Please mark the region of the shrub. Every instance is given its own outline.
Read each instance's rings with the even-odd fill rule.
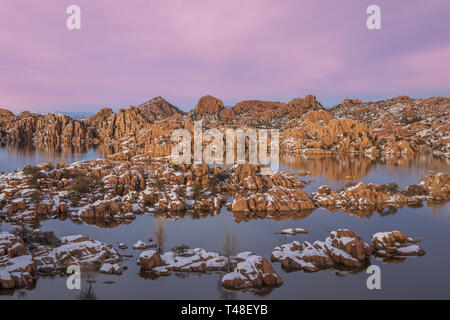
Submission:
[[[81,197],[79,193],[73,190],[69,191],[67,198],[71,201],[71,205],[74,206],[78,206],[80,201],[81,201]]]
[[[164,179],[157,179],[155,183],[156,188],[161,191],[164,191],[166,187],[166,183]]]
[[[13,232],[13,234],[19,237],[23,240],[26,245],[37,244],[55,247],[59,246],[61,244],[61,240],[57,237],[53,231],[34,231],[23,226],[19,228],[16,228]]]
[[[176,190],[176,194],[181,198],[185,198],[186,194],[186,187],[184,186],[179,186]]]
[[[386,190],[392,192],[397,192],[399,187],[397,183],[393,182],[392,182],[388,184]]]
[[[30,199],[35,203],[42,201],[42,199],[43,199],[40,191],[38,190],[34,190],[30,195]]]
[[[218,192],[217,187],[217,182],[213,180],[211,180],[210,185],[210,189],[211,195],[216,196]]]
[[[94,189],[102,188],[103,186],[103,181],[99,178],[89,178],[82,175],[77,175],[72,181],[70,184],[70,190],[73,191],[83,194],[87,193]]]
[[[38,180],[44,177],[44,174],[42,173],[40,168],[36,166],[26,166],[25,168],[24,166],[23,172],[27,177],[28,175],[28,182],[30,186],[31,187],[37,189],[38,187]]]
[[[44,170],[48,172],[53,170],[55,168],[53,164],[50,162],[44,165]]]
[[[229,177],[227,173],[223,171],[218,172],[215,176],[215,178],[219,181],[224,181]]]
[[[65,162],[60,162],[62,163],[57,163],[56,165],[56,169],[65,169],[67,165],[66,166]]]
[[[188,245],[181,244],[183,245],[179,245],[172,248],[170,250],[175,253],[175,254],[179,256],[183,256],[186,255],[186,251],[190,248],[189,247]]]
[[[199,183],[195,183],[192,190],[193,198],[195,200],[201,200],[202,198],[203,193],[202,190],[202,185]]]

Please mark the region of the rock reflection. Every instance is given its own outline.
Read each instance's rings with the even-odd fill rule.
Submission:
[[[267,219],[275,221],[296,220],[301,220],[306,218],[315,210],[300,210],[302,211],[280,212],[233,212],[232,214],[235,221],[237,223],[254,220],[262,220]]]
[[[356,155],[354,156],[341,154],[332,156],[328,155],[291,156],[287,155],[283,156],[280,161],[281,165],[287,167],[292,170],[297,171],[301,170],[306,171],[315,176],[324,176],[329,180],[333,180],[342,181],[351,179],[360,179],[369,174],[376,162],[362,155]]]
[[[390,171],[396,170],[400,167],[427,171],[431,170],[440,171],[450,171],[450,160],[428,155],[407,156],[387,158],[370,159],[362,155],[337,154],[335,155],[305,155],[301,156],[283,155],[280,160],[281,165],[295,171],[307,171],[314,176],[323,176],[332,181],[336,181],[359,180],[366,176],[378,165],[385,165],[384,170],[388,176]]]

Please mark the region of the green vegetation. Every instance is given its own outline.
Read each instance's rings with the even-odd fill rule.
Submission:
[[[28,176],[28,183],[30,187],[34,189],[38,189],[39,185],[38,184],[39,179],[43,178],[45,176],[44,175],[41,170],[38,166],[29,166],[31,165],[24,167],[23,171],[24,175]]]
[[[34,190],[32,193],[31,191],[30,198],[34,203],[38,203],[39,202],[43,200],[41,199],[43,199],[40,191],[38,190]]]

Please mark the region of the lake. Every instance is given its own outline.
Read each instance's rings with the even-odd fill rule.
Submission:
[[[295,240],[304,241],[324,240],[328,235],[327,231],[347,227],[370,243],[373,234],[380,231],[399,230],[414,238],[421,237],[426,239],[419,244],[427,253],[421,257],[409,257],[396,263],[387,263],[372,257],[370,262],[381,267],[381,290],[368,290],[366,284],[369,275],[364,271],[353,273],[344,271],[328,270],[311,273],[300,271],[288,273],[282,270],[279,263],[272,263],[284,281],[283,285],[268,292],[240,291],[224,290],[220,284],[222,275],[218,273],[204,274],[173,273],[167,277],[152,278],[141,274],[136,262],[141,251],[131,249],[138,240],[147,241],[155,228],[155,216],[148,214],[140,215],[131,224],[105,228],[103,224],[93,225],[76,223],[69,220],[45,220],[37,226],[42,230],[54,231],[59,236],[74,234],[84,234],[94,239],[109,243],[117,247],[118,242],[124,242],[130,248],[119,252],[134,255],[130,258],[124,258],[123,264],[129,267],[121,276],[98,274],[92,289],[97,299],[311,299],[345,298],[368,299],[450,299],[450,276],[448,272],[450,235],[450,203],[426,205],[420,208],[387,209],[362,217],[347,214],[341,211],[331,212],[325,209],[319,209],[301,214],[289,220],[275,221],[267,219],[243,221],[223,207],[219,214],[204,217],[190,215],[177,219],[165,219],[167,238],[164,246],[165,250],[181,244],[203,248],[209,251],[220,252],[226,231],[235,234],[240,244],[239,251],[251,251],[270,260],[271,253],[275,247]],[[372,182],[378,184],[395,182],[401,187],[418,183],[429,170],[449,172],[450,162],[429,156],[420,156],[410,159],[397,159],[383,162],[362,157],[339,156],[310,158],[284,156],[280,169],[293,172],[306,169],[311,174],[301,179],[312,181],[303,190],[307,192],[316,191],[319,185],[328,184],[335,190],[355,181]],[[1,299],[80,299],[80,291],[66,289],[66,276],[40,276],[34,289],[0,290]],[[51,161],[55,163],[63,158],[66,163],[86,159],[102,157],[95,148],[79,154],[48,154],[30,150],[26,153],[1,148],[0,171],[11,171],[27,164]],[[288,227],[300,227],[309,230],[307,235],[285,236],[275,234]],[[3,222],[0,226],[1,231],[12,231],[14,227]],[[104,283],[113,280],[112,284]]]

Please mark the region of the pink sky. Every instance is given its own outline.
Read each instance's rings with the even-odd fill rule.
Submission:
[[[312,93],[327,107],[338,103],[346,97],[377,100],[405,94],[415,97],[434,96],[450,96],[450,0],[328,0],[226,0],[121,0],[42,0],[38,1],[2,0],[0,7],[0,106],[15,111],[30,109],[34,111],[95,111],[102,107],[118,108],[141,103],[155,96],[161,96],[185,110],[191,109],[201,96],[208,94],[221,98],[227,106],[244,99],[261,99],[285,101]],[[71,4],[80,5],[82,12],[82,31],[71,31],[66,28],[66,8]],[[366,27],[366,8],[371,4],[379,4],[382,15],[382,30],[369,31]]]

